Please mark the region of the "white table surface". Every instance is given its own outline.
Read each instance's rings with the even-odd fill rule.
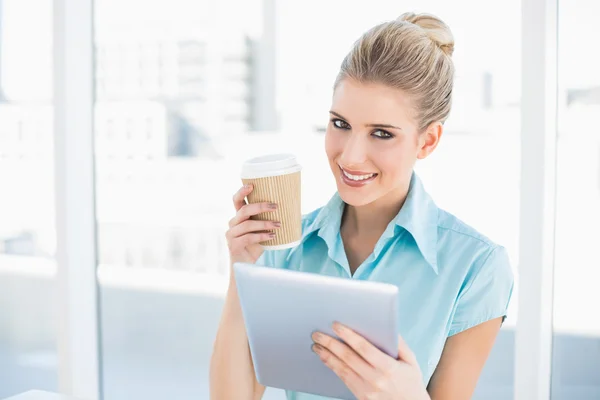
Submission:
[[[48,392],[33,390],[15,396],[4,399],[5,400],[78,400],[74,398],[69,396],[67,396]]]

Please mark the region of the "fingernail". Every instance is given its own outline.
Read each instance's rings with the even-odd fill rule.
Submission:
[[[333,325],[333,329],[337,334],[341,334],[344,333],[345,329],[344,326],[337,322],[336,321]]]
[[[321,350],[321,346],[318,344],[313,344],[311,347],[312,351],[318,354]]]
[[[273,203],[269,203],[268,208],[273,209],[277,209],[277,204]]]
[[[320,341],[323,337],[321,333],[317,332],[316,332],[312,334],[312,339],[317,342]]]
[[[280,227],[281,225],[281,223],[279,222],[274,222],[272,223],[274,227]]]
[[[271,232],[270,234],[269,232],[269,236],[272,238],[273,238],[277,235],[276,234],[275,232]]]
[[[252,186],[251,184],[247,184],[244,186],[245,190],[249,190]]]

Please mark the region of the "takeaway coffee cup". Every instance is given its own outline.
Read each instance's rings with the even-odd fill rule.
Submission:
[[[257,215],[251,218],[257,220],[277,221],[281,222],[281,227],[275,230],[276,238],[260,243],[266,250],[277,250],[295,247],[300,243],[301,237],[301,167],[298,163],[295,156],[290,154],[273,154],[250,159],[243,163],[241,176],[243,184],[253,184],[253,190],[247,198],[249,204],[263,202],[277,203],[278,209]]]

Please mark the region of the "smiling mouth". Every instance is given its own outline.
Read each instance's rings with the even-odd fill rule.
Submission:
[[[345,170],[345,169],[338,165],[343,175],[348,179],[356,182],[367,181],[377,176],[379,174],[375,173],[369,173],[361,172],[357,173],[353,171],[355,173],[351,173]]]

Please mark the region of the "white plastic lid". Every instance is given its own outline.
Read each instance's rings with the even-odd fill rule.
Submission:
[[[249,159],[242,165],[241,179],[251,179],[289,174],[301,171],[301,167],[298,163],[295,156],[291,154],[273,154]]]

